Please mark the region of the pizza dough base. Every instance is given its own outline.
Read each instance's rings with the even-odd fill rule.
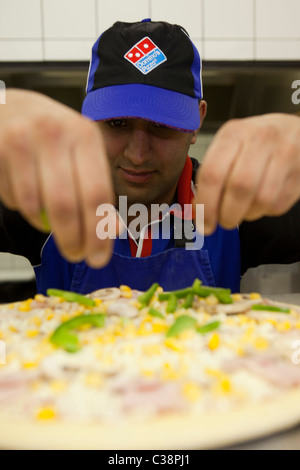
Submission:
[[[300,390],[287,393],[278,400],[225,413],[193,416],[168,416],[160,417],[140,423],[123,423],[111,426],[98,424],[94,425],[60,423],[56,422],[42,422],[30,423],[26,421],[13,422],[0,416],[0,448],[10,450],[111,450],[140,450],[161,449],[168,450],[187,449],[191,450],[202,449],[215,449],[237,444],[259,438],[285,430],[297,425],[300,420]]]

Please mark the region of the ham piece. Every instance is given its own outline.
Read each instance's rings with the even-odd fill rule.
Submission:
[[[245,369],[254,374],[263,378],[274,385],[283,388],[291,388],[300,385],[300,366],[292,363],[292,361],[285,360],[282,358],[267,356],[252,355],[234,359],[223,364],[223,368],[228,372],[234,372],[240,370]]]

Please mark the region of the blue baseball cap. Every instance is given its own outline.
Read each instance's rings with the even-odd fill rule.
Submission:
[[[153,22],[149,19],[133,23],[117,22],[100,36],[93,46],[87,82],[86,95],[82,108],[82,114],[95,121],[116,119],[137,118],[153,121],[158,123],[181,131],[192,132],[200,127],[199,102],[202,97],[201,60],[197,49],[190,39],[188,34],[183,27],[165,22]]]

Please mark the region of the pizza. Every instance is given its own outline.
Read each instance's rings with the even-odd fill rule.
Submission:
[[[102,289],[85,295],[50,288],[45,295],[37,294],[34,298],[0,306],[0,448],[12,448],[173,449],[215,448],[281,430],[298,423],[300,418],[300,307],[271,301],[257,293],[235,294],[226,289],[204,286],[197,278],[191,287],[166,293],[157,283],[151,286],[143,293],[126,286]]]

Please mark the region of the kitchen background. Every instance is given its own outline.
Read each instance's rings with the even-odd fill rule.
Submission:
[[[177,23],[185,27],[199,50],[203,61],[204,98],[208,101],[208,113],[197,142],[193,147],[190,155],[201,160],[215,133],[224,122],[231,118],[273,112],[300,113],[300,91],[297,95],[292,85],[300,87],[300,0],[113,0],[109,2],[102,0],[0,0],[0,80],[4,81],[7,87],[16,87],[40,91],[80,111],[84,95],[91,48],[99,34],[117,20],[134,21],[149,18]],[[248,271],[242,281],[242,290],[259,290],[265,293],[277,293],[300,292],[300,263],[287,266],[263,266]],[[8,254],[0,253],[0,292],[9,299],[10,285],[17,283],[20,287],[20,296],[25,295],[23,287],[33,282],[33,270],[25,259]]]

